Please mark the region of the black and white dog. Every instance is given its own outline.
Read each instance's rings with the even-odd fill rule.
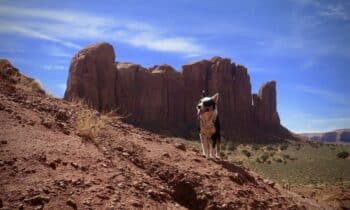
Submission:
[[[217,105],[219,97],[219,93],[217,93],[211,97],[205,97],[201,98],[197,107],[197,114],[199,121],[199,133],[202,146],[202,151],[204,156],[208,158],[216,158],[220,159],[220,125]]]

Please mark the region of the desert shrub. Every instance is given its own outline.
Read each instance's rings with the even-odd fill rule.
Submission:
[[[314,148],[318,149],[319,147],[318,143],[314,142],[309,142],[309,145]]]
[[[234,164],[238,165],[242,165],[243,163],[243,161],[233,161]]]
[[[220,151],[220,157],[221,157],[226,160],[227,160],[228,157],[226,153],[222,151]]]
[[[251,146],[253,151],[254,149],[256,151],[260,149],[260,147],[258,145],[254,144]]]
[[[284,161],[280,158],[276,158],[275,161],[279,163],[282,163]]]
[[[232,141],[228,141],[226,145],[226,149],[232,151],[236,150],[235,149],[235,147]]]
[[[277,150],[274,146],[268,145],[270,146],[266,146],[266,151],[276,151]]]
[[[282,155],[284,159],[290,159],[290,156],[288,154],[284,154]]]
[[[242,152],[245,156],[249,158],[251,155],[252,154],[248,151],[244,149],[243,148]]]
[[[343,159],[348,158],[349,157],[349,153],[345,151],[341,151],[343,152],[339,152],[337,155],[338,158]]]
[[[97,137],[100,132],[100,131],[104,126],[104,122],[101,118],[94,114],[95,113],[91,110],[84,110],[80,115],[77,120],[77,135],[85,139],[86,140],[92,140]]]
[[[268,154],[270,153],[265,153],[267,152],[263,153],[260,157],[261,161],[264,162],[268,159],[270,155]]]
[[[279,149],[282,150],[287,150],[288,146],[287,144],[283,144],[279,146]]]
[[[226,145],[224,144],[220,144],[220,150],[222,151],[226,149]]]

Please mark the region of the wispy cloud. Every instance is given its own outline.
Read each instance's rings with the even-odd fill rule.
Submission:
[[[44,65],[43,68],[44,70],[51,71],[64,71],[68,70],[67,67],[68,66],[62,65]]]
[[[297,84],[296,89],[305,93],[316,95],[331,102],[343,105],[350,105],[350,99],[348,95],[344,95],[339,93],[328,90],[323,89],[318,87],[314,87],[303,85],[298,85]]]
[[[337,18],[345,20],[348,20],[349,18],[349,14],[347,13],[347,9],[345,5],[339,4],[335,5],[330,5],[322,9],[319,13],[322,17],[323,16],[334,18]]]
[[[112,18],[105,16],[98,16],[72,11],[65,11],[48,9],[34,8],[21,8],[9,6],[1,6],[0,11],[2,18],[1,26],[4,26],[0,33],[12,33],[24,36],[41,39],[54,42],[70,48],[81,48],[81,46],[75,43],[79,40],[96,41],[115,41],[125,43],[135,47],[140,47],[152,50],[165,52],[180,53],[186,55],[202,54],[205,50],[203,46],[197,43],[195,39],[190,37],[185,36],[169,35],[169,33],[147,23],[130,20]]]

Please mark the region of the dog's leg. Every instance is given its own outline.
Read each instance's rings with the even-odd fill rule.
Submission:
[[[220,141],[217,141],[215,149],[215,156],[217,159],[221,159],[220,154]]]
[[[211,139],[207,140],[209,141],[209,156],[210,158],[214,158],[214,152],[213,141],[212,143]]]
[[[204,151],[206,158],[209,158],[209,147],[210,147],[208,138],[207,137],[203,137]]]
[[[203,136],[200,134],[200,137],[202,149],[202,155],[205,156],[206,156],[205,150],[205,146],[204,143],[205,145],[204,141],[205,141]]]

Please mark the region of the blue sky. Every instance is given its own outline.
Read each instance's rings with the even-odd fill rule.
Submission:
[[[323,131],[350,127],[350,1],[286,0],[214,1],[210,0],[134,1],[82,1],[11,1],[1,0],[0,5],[0,57],[7,58],[24,73],[40,81],[46,90],[58,97],[63,97],[70,60],[76,51],[91,43],[105,41],[111,43],[115,47],[117,61],[130,61],[148,67],[156,64],[167,63],[180,70],[182,64],[195,60],[209,58],[215,55],[231,58],[233,62],[245,65],[250,73],[253,92],[257,92],[261,83],[270,80],[277,80],[278,108],[282,124],[293,131],[298,132]]]

